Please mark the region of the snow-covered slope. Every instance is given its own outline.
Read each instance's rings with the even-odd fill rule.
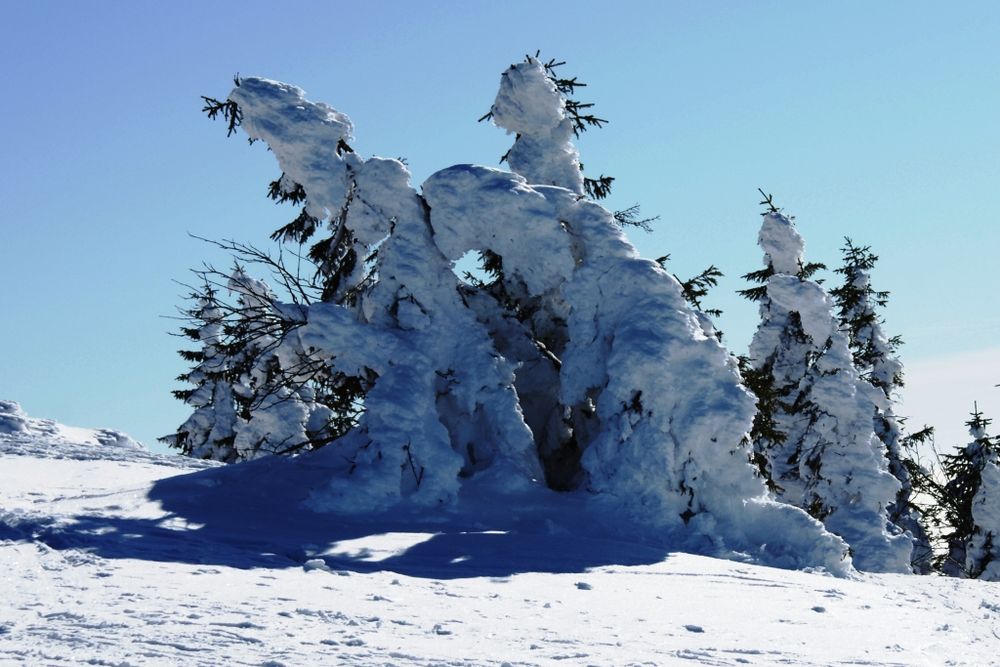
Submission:
[[[269,459],[231,467],[151,454],[126,441],[29,419],[6,403],[3,425],[17,412],[24,428],[2,427],[0,449],[0,664],[197,665],[503,665],[749,664],[990,665],[1000,656],[1000,584],[902,575],[859,575],[849,578],[775,569],[670,551],[603,525],[575,499],[550,493],[466,503],[462,515],[376,516],[346,520],[295,509],[324,472],[307,460]]]

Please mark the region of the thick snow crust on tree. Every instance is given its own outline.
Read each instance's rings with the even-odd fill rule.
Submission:
[[[764,264],[773,268],[774,274],[768,279],[766,297],[761,306],[762,322],[751,344],[750,359],[757,369],[770,365],[775,385],[788,391],[774,417],[777,430],[786,436],[784,441],[767,443],[766,452],[780,499],[820,516],[828,529],[845,539],[852,549],[854,564],[862,570],[908,572],[911,546],[908,536],[889,534],[886,508],[895,500],[900,483],[888,472],[883,446],[872,429],[876,406],[885,404],[885,395],[860,378],[855,370],[845,334],[839,330],[830,299],[818,283],[800,278],[804,244],[791,219],[779,213],[765,214],[758,242],[765,252]]]
[[[499,91],[491,109],[493,122],[498,126],[516,135],[516,140],[505,158],[512,171],[521,175],[532,184],[561,186],[577,194],[583,194],[583,177],[578,152],[572,141],[574,127],[565,112],[564,101],[540,62],[530,57],[526,62],[508,68],[502,75]]]
[[[518,281],[525,297],[545,300],[548,317],[561,320],[566,335],[552,398],[578,417],[573,434],[581,451],[582,483],[598,506],[714,553],[736,553],[786,567],[818,566],[839,574],[847,571],[846,546],[801,510],[771,501],[748,461],[743,443],[753,415],[753,400],[742,387],[730,355],[703,328],[683,298],[679,282],[653,262],[640,259],[607,210],[583,198],[579,162],[560,95],[536,60],[507,70],[493,111],[496,122],[519,135],[509,159],[517,174],[461,164],[430,176],[420,195],[411,188],[407,170],[399,161],[364,157],[340,148],[350,139],[351,121],[329,106],[308,102],[300,88],[248,77],[230,94],[243,113],[243,126],[251,138],[268,143],[287,179],[304,186],[310,213],[324,219],[346,212],[346,226],[362,244],[378,245],[375,281],[352,306],[323,303],[311,306],[289,345],[298,353],[328,360],[337,372],[374,379],[358,426],[336,443],[310,455],[313,465],[329,467],[331,482],[311,496],[312,509],[347,512],[389,508],[404,499],[416,505],[447,505],[456,499],[463,479],[475,477],[507,492],[542,480],[538,447],[526,422],[516,381],[522,359],[502,356],[520,344],[498,333],[498,325],[465,297],[452,264],[469,250],[488,250],[502,257],[505,273]]]
[[[308,102],[300,88],[248,77],[230,95],[243,112],[243,126],[251,137],[267,142],[286,176],[306,189],[309,212],[323,220],[349,206],[345,225],[361,243],[378,246],[377,281],[356,309],[330,304],[314,307],[299,332],[300,352],[324,355],[338,371],[359,376],[374,374],[379,377],[365,398],[365,412],[358,427],[321,458],[349,462],[350,479],[339,478],[313,502],[328,509],[383,508],[408,495],[416,503],[437,504],[453,501],[460,477],[490,466],[515,470],[523,481],[538,479],[541,474],[530,431],[524,423],[513,387],[513,367],[497,353],[486,331],[462,301],[451,265],[433,242],[425,204],[409,184],[409,173],[400,161],[377,158],[365,159],[337,148],[350,138],[350,121],[326,105]]]
[[[913,542],[912,565],[915,573],[930,574],[933,550],[919,511],[912,504],[913,482],[904,460],[904,436],[902,424],[895,414],[896,390],[902,386],[903,366],[895,351],[895,347],[883,330],[881,319],[876,310],[878,293],[873,290],[868,266],[873,265],[876,259],[867,248],[858,248],[849,241],[845,249],[846,266],[837,271],[845,276],[845,284],[832,292],[841,308],[840,320],[847,325],[851,337],[850,345],[860,375],[880,391],[874,394],[875,413],[873,423],[875,433],[885,446],[889,472],[901,483],[895,501],[887,508],[890,521],[911,535]]]

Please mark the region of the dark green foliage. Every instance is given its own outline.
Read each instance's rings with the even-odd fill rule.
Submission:
[[[951,454],[940,454],[933,444],[933,429],[926,427],[908,437],[907,447],[929,443],[934,458],[930,465],[923,465],[915,455],[905,461],[911,479],[915,497],[914,502],[932,531],[934,551],[933,565],[935,570],[950,576],[965,577],[978,577],[978,572],[969,572],[966,567],[967,546],[977,530],[971,508],[981,485],[983,468],[990,462],[1000,465],[1000,438],[990,437],[986,431],[992,420],[986,419],[975,405],[967,424],[974,439],[966,445],[956,447]]]
[[[765,211],[760,215],[764,216],[773,213],[780,213],[781,209],[777,207],[773,200],[773,195],[765,193],[761,188],[758,188],[758,192],[762,195],[763,199],[759,204],[766,207]]]
[[[878,257],[872,253],[869,246],[856,246],[850,239],[845,237],[845,244],[841,249],[843,257],[843,265],[834,271],[844,277],[844,284],[829,291],[836,304],[841,325],[848,333],[850,345],[855,365],[865,379],[881,389],[888,395],[892,390],[903,386],[901,370],[890,378],[882,378],[872,370],[886,361],[885,357],[895,352],[903,342],[898,336],[889,339],[883,346],[873,333],[873,329],[883,324],[875,309],[886,307],[890,292],[873,290],[868,280],[868,274],[876,265]]]
[[[725,275],[713,264],[697,275],[687,280],[683,280],[675,274],[671,274],[681,285],[683,297],[692,308],[711,317],[718,317],[722,315],[722,310],[714,308],[705,308],[702,303],[702,299],[708,294],[709,290],[718,285],[718,279]],[[668,254],[654,259],[664,270],[668,270],[666,264],[670,259],[670,255]]]
[[[627,208],[613,212],[614,222],[620,227],[636,227],[647,232],[652,232],[652,224],[661,218],[656,216],[645,218],[641,217],[639,204],[635,204]]]
[[[976,528],[972,512],[973,501],[980,488],[983,470],[988,462],[1000,463],[1000,443],[987,435],[986,429],[992,420],[984,418],[976,406],[967,424],[974,437],[973,441],[964,447],[956,448],[955,452],[941,456],[942,470],[946,480],[935,499],[939,503],[940,519],[946,527],[944,538],[949,546],[948,553],[938,558],[938,567],[951,575],[965,568],[964,556],[966,547]]]
[[[754,369],[748,357],[740,355],[737,359],[744,385],[750,390],[757,399],[757,408],[747,442],[750,462],[759,476],[764,480],[769,490],[775,492],[780,490],[779,485],[774,481],[770,461],[763,443],[784,443],[788,436],[778,429],[774,419],[774,414],[782,399],[788,395],[788,391],[781,392],[776,388],[772,372],[773,359],[759,369]]]
[[[221,101],[215,98],[207,96],[200,96],[204,103],[202,111],[212,120],[216,119],[221,115],[227,126],[227,136],[231,136],[242,123],[242,113],[238,106],[234,101],[230,100]],[[237,87],[240,86],[240,79],[238,74],[234,78],[234,82]]]
[[[611,185],[615,178],[612,177],[602,175],[596,179],[585,177],[583,180],[584,190],[589,197],[596,200],[600,200],[609,196],[611,189]]]
[[[684,298],[696,309],[712,317],[718,317],[722,315],[722,310],[715,308],[703,308],[701,299],[706,296],[710,288],[717,286],[718,279],[724,275],[714,264],[709,267],[697,275],[681,283]]]

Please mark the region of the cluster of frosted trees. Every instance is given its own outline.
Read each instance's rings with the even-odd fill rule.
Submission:
[[[746,293],[760,304],[762,321],[747,356],[738,358],[723,347],[708,315],[698,308],[699,291],[638,254],[621,231],[631,212],[612,212],[598,205],[612,179],[584,177],[573,138],[602,121],[572,97],[577,82],[556,76],[554,65],[530,57],[505,71],[488,119],[515,137],[503,170],[471,165],[445,167],[415,189],[402,161],[362,156],[349,117],[286,84],[255,78],[241,79],[225,101],[206,98],[206,111],[270,147],[282,172],[269,191],[273,199],[302,206],[299,215],[271,237],[314,268],[308,276],[289,269],[283,256],[236,244],[228,246],[244,261],[231,272],[202,270],[183,331],[198,347],[181,353],[193,364],[178,395],[195,411],[166,441],[189,455],[230,462],[272,454],[305,453],[330,470],[329,485],[312,496],[313,509],[338,512],[385,511],[399,505],[438,507],[454,504],[463,485],[477,484],[491,493],[517,493],[531,484],[586,494],[594,504],[667,537],[787,567],[815,566],[842,573],[848,562],[870,571],[927,572],[931,550],[912,498],[914,464],[903,455],[907,441],[893,412],[893,391],[901,382],[901,367],[874,311],[883,297],[868,286],[872,254],[849,244],[842,288],[830,297],[810,275],[793,221],[771,206],[759,232],[765,268],[751,275],[759,284]],[[480,277],[458,278],[454,264],[471,252],[481,260]],[[266,266],[281,294],[248,273],[248,265]],[[992,533],[978,532],[975,554],[992,553]],[[994,468],[985,469],[980,486],[986,489]]]

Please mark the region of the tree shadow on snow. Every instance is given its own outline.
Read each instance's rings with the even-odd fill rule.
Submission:
[[[667,548],[615,539],[596,517],[589,514],[581,498],[537,489],[525,498],[479,498],[460,513],[429,510],[407,512],[399,510],[377,515],[345,516],[307,511],[303,505],[311,488],[320,488],[331,472],[305,457],[221,467],[163,479],[154,484],[148,497],[158,502],[166,515],[153,519],[96,514],[76,515],[69,521],[23,519],[10,526],[0,519],[0,539],[33,540],[56,550],[76,549],[104,557],[250,568],[316,568],[359,573],[390,571],[404,575],[440,579],[507,576],[523,572],[567,573],[605,566],[650,564],[665,560]]]

